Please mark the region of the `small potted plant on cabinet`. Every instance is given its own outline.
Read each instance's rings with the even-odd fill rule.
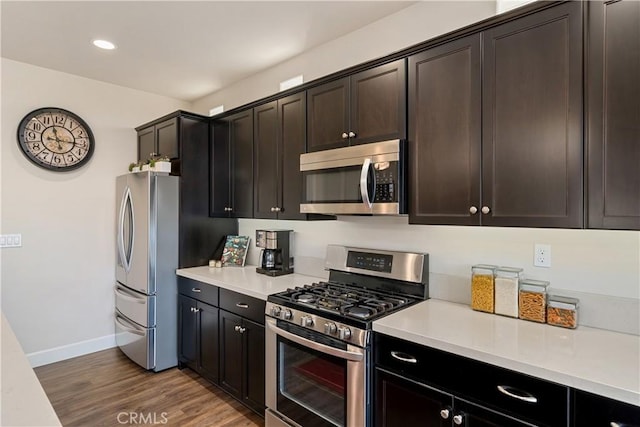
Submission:
[[[155,157],[149,160],[149,164],[150,170],[158,172],[162,172],[171,173],[171,164],[170,159],[166,156],[158,156],[160,157]]]
[[[135,162],[130,163],[128,168],[129,172],[134,173],[136,173],[142,171],[142,167],[144,163],[145,162],[139,161],[134,163]]]

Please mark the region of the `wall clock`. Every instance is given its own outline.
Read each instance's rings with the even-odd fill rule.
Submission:
[[[18,143],[22,151],[29,160],[35,164],[46,169],[56,171],[66,171],[75,169],[87,163],[92,156],[95,146],[95,142],[93,134],[87,123],[74,113],[63,109],[46,107],[35,110],[27,114],[21,121],[18,128]]]

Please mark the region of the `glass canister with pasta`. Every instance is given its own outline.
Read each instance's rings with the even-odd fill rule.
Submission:
[[[524,279],[520,281],[519,294],[519,318],[521,319],[544,323],[546,320],[546,306],[548,281],[529,279]]]

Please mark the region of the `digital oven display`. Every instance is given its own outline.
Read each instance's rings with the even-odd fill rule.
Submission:
[[[353,251],[349,251],[348,253],[346,265],[349,267],[373,271],[380,272],[391,273],[393,257],[392,255],[371,253]]]

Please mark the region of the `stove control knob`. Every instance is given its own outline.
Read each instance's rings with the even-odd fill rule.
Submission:
[[[342,328],[338,328],[338,334],[339,338],[343,340],[347,340],[351,338],[351,331],[348,327],[344,327]]]
[[[313,326],[313,319],[309,316],[302,316],[300,320],[300,322],[301,326],[305,327],[309,327]]]
[[[293,316],[291,310],[287,309],[285,309],[282,317],[286,320],[291,320]]]
[[[337,330],[337,328],[336,324],[332,322],[327,322],[329,323],[325,323],[324,328],[325,333],[330,334],[336,334]]]
[[[271,315],[274,317],[279,317],[281,313],[282,310],[280,306],[275,306],[271,307]]]

